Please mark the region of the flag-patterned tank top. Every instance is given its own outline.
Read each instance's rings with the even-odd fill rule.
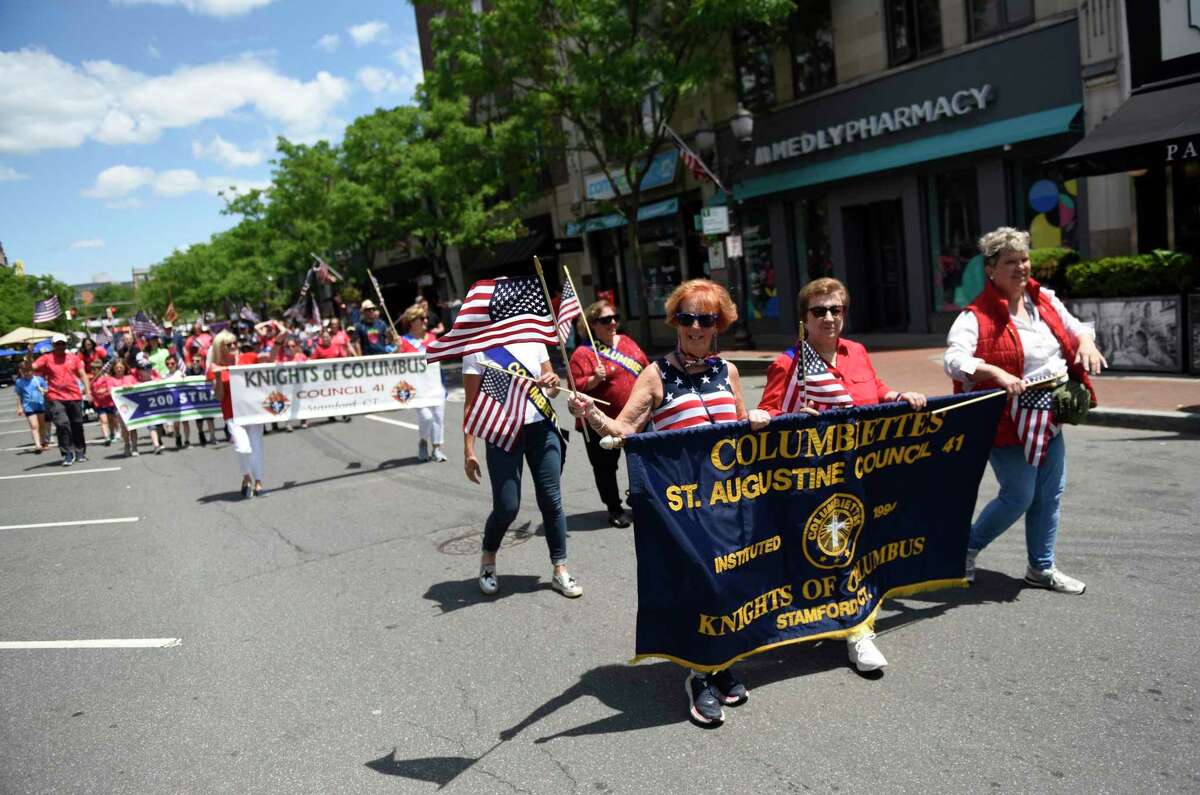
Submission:
[[[728,376],[728,363],[720,358],[708,359],[706,371],[690,374],[679,369],[665,357],[655,361],[663,382],[663,402],[651,412],[651,430],[662,431],[691,427],[705,424],[737,421],[736,402]]]

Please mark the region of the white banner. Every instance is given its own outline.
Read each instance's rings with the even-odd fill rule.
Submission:
[[[294,364],[263,364],[230,367],[230,382],[234,417],[240,424],[256,424],[435,406],[445,402],[439,363],[427,363],[423,354],[397,354],[393,355],[317,360]]]

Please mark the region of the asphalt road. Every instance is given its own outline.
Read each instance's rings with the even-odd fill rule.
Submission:
[[[484,598],[475,585],[479,531],[488,508],[487,490],[464,479],[456,429],[446,464],[418,464],[415,430],[364,418],[266,438],[269,497],[243,502],[230,446],[124,459],[114,448],[94,447],[91,463],[59,476],[52,455],[0,452],[0,641],[179,638],[174,647],[118,649],[0,649],[0,792],[488,792],[585,793],[661,791],[1088,792],[1196,791],[1200,786],[1196,720],[1200,551],[1200,440],[1153,432],[1088,427],[1067,429],[1070,473],[1058,550],[1060,567],[1089,583],[1086,595],[1073,597],[1023,588],[1024,538],[1017,526],[982,555],[976,587],[893,601],[881,615],[879,644],[891,663],[882,678],[866,679],[848,668],[842,643],[790,647],[740,665],[752,697],[715,732],[688,723],[682,670],[666,662],[629,667],[637,596],[631,531],[606,527],[581,444],[572,446],[564,480],[572,568],[587,592],[569,601],[549,589],[549,562],[529,487],[517,527],[500,556],[500,596]],[[0,417],[2,447],[27,443],[14,414]],[[12,525],[129,517],[124,523],[9,529]],[[446,426],[461,427],[461,403],[450,403]],[[11,390],[2,390],[0,406],[10,413]],[[996,492],[989,472],[980,499]],[[755,401],[762,378],[747,379]]]

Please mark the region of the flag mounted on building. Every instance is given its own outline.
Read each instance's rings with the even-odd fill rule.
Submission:
[[[44,323],[53,321],[62,314],[61,306],[58,298],[56,295],[35,303],[32,319],[33,323]]]
[[[480,389],[468,415],[464,419],[464,432],[483,439],[507,451],[511,450],[513,443],[524,424],[525,403],[532,383],[499,370],[486,368],[481,378]]]
[[[685,166],[697,181],[711,181],[724,192],[725,188],[717,176],[707,167],[702,158],[687,146],[682,139],[664,121],[663,130],[679,150],[681,159]]]
[[[555,322],[542,290],[541,282],[535,277],[483,279],[471,287],[449,332],[428,345],[427,359],[431,362],[478,352],[505,345],[524,342],[538,342],[549,345],[556,345],[558,340]]]
[[[572,282],[568,279],[563,285],[557,314],[558,324],[564,338],[569,338],[572,323],[582,314],[582,308],[578,297],[574,290]]]

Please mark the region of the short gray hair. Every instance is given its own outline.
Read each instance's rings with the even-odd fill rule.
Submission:
[[[985,260],[985,265],[994,265],[1001,255],[1008,250],[1020,253],[1028,253],[1030,248],[1030,236],[1028,232],[1005,226],[996,229],[983,235],[978,242],[978,247]]]

